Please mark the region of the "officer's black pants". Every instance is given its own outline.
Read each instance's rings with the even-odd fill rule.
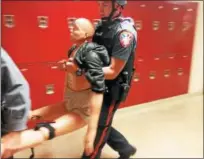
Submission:
[[[119,103],[110,105],[112,100],[110,96],[104,96],[104,98],[102,108],[100,115],[97,133],[96,136],[94,146],[94,151],[91,156],[86,156],[84,152],[82,159],[99,159],[101,154],[102,149],[106,143],[113,149],[118,152],[120,153],[118,154],[125,153],[130,147],[130,146],[128,142],[122,134],[112,127],[111,128],[113,117],[114,115],[119,106]]]

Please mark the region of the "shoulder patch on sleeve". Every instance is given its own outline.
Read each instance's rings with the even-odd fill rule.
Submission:
[[[133,40],[133,34],[130,32],[126,31],[122,31],[119,35],[119,39],[121,46],[125,48],[129,46]]]

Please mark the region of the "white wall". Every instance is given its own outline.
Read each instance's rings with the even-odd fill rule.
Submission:
[[[203,91],[203,1],[198,1],[199,5],[198,7],[197,18],[195,35],[192,59],[191,68],[191,73],[190,77],[188,93],[204,92]]]

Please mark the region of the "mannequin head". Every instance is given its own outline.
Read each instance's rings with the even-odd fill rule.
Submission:
[[[95,29],[93,25],[90,20],[89,20],[85,18],[80,18],[76,19],[73,23],[73,27],[71,28],[70,29],[70,37],[72,42],[77,43],[81,43],[85,41],[86,40],[87,40],[91,39],[95,31]]]

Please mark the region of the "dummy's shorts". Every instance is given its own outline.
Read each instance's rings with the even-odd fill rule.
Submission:
[[[85,90],[81,91],[73,91],[70,89],[66,89],[64,98],[66,103],[65,104],[66,108],[68,111],[69,112],[73,112],[79,115],[83,119],[87,122],[90,115],[90,102],[92,90],[90,89]]]

